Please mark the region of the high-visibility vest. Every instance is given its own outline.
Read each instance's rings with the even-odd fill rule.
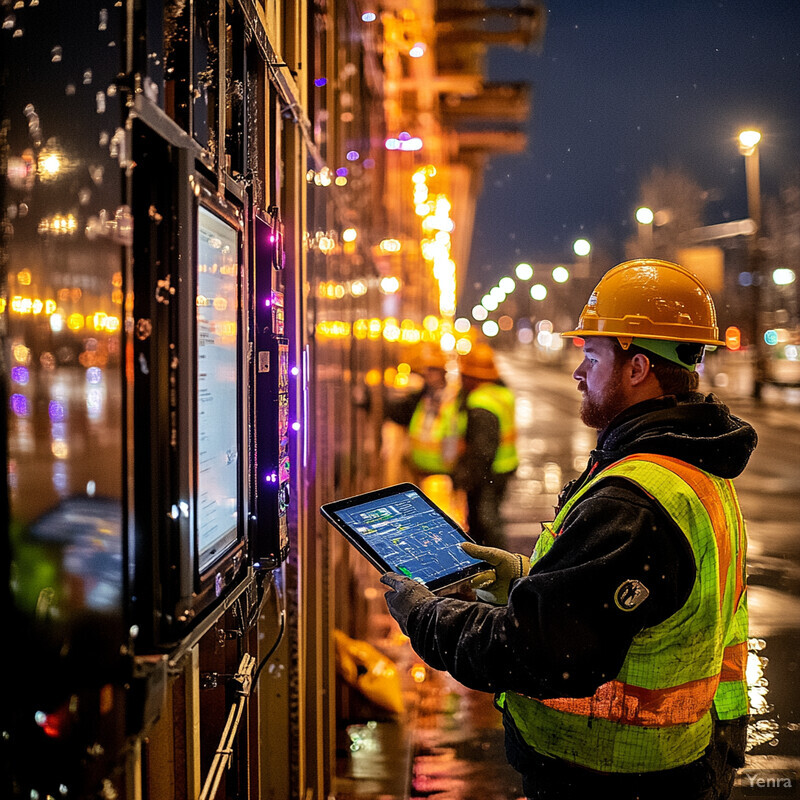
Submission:
[[[459,412],[457,394],[449,392],[443,396],[438,404],[426,397],[417,404],[409,425],[410,453],[412,462],[420,471],[432,474],[450,474],[458,457],[460,441],[463,437],[465,423]]]
[[[539,753],[600,771],[625,773],[664,770],[687,764],[701,757],[712,735],[712,705],[719,719],[734,719],[748,714],[745,672],[748,626],[745,565],[746,535],[744,523],[733,484],[674,458],[640,453],[622,460],[599,472],[566,503],[551,526],[546,526],[533,552],[533,564],[550,549],[571,507],[598,480],[614,476],[623,477],[640,486],[664,508],[685,535],[693,551],[697,572],[690,595],[683,607],[666,620],[635,635],[618,676],[598,688],[592,697],[539,700],[509,692],[500,698],[526,742]],[[640,582],[631,579],[620,586],[614,600],[635,607],[637,591],[642,595]]]
[[[499,419],[500,435],[500,442],[492,464],[492,471],[498,474],[508,473],[516,469],[519,464],[518,454],[516,447],[515,402],[513,393],[508,388],[495,383],[487,382],[480,385],[468,394],[466,401],[466,409],[484,409],[494,414]]]

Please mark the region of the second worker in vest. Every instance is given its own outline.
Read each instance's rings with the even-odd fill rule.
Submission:
[[[494,581],[478,590],[486,602],[437,597],[415,581],[389,572],[385,577],[389,609],[425,663],[448,672],[468,687],[495,693],[503,713],[508,760],[522,775],[524,792],[528,798],[707,799],[729,797],[736,769],[743,764],[748,706],[745,677],[747,622],[744,522],[732,482],[744,469],[758,440],[752,426],[732,415],[715,396],[697,393],[696,368],[706,345],[721,345],[711,296],[691,273],[669,262],[643,259],[622,264],[603,276],[583,310],[577,329],[562,335],[584,338],[584,358],[573,374],[582,396],[581,419],[600,433],[584,473],[562,490],[554,522],[544,525],[532,558],[466,544],[464,549],[495,564]]]
[[[453,471],[453,483],[456,489],[465,489],[467,498],[467,520],[470,536],[478,543],[504,549],[506,544],[500,512],[508,484],[519,463],[516,446],[515,419],[515,405],[513,393],[502,381],[498,372],[491,347],[479,341],[459,362],[461,381],[461,414],[466,416],[461,454]]]
[[[428,476],[451,475],[457,458],[463,432],[458,409],[458,386],[447,381],[445,356],[438,345],[429,344],[422,349],[419,359],[419,369],[424,379],[424,388],[420,394],[413,396],[414,405],[409,418],[400,422],[408,425],[409,441],[409,464],[415,481],[420,483]]]

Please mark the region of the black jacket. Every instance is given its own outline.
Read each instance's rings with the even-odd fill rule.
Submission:
[[[490,692],[511,690],[535,697],[587,696],[618,673],[635,634],[666,619],[685,602],[695,578],[695,563],[689,544],[676,525],[654,500],[626,480],[609,478],[594,486],[570,511],[552,548],[532,569],[530,575],[514,582],[507,607],[444,597],[432,597],[414,607],[408,619],[408,628],[413,648],[431,667],[446,670],[467,687]],[[583,474],[564,488],[558,503],[563,504],[593,473],[630,454],[649,453],[673,456],[719,476],[733,479],[743,471],[758,440],[751,425],[733,416],[714,395],[692,394],[679,398],[668,396],[640,403],[619,415],[600,436]],[[620,584],[634,578],[649,588],[650,596],[633,611],[621,611],[612,600]]]

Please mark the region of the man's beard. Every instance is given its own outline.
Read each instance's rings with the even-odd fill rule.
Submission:
[[[580,412],[581,421],[589,427],[602,431],[628,405],[624,399],[621,390],[620,370],[618,365],[615,365],[611,379],[602,396],[598,397],[590,397],[583,384],[583,394]]]

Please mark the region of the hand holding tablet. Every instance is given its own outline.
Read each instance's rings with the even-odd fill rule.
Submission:
[[[433,591],[448,587],[491,569],[491,565],[468,555],[461,549],[461,543],[471,541],[461,528],[413,484],[403,483],[323,505],[320,510],[323,516],[353,544],[381,573],[395,572],[414,579]]]

